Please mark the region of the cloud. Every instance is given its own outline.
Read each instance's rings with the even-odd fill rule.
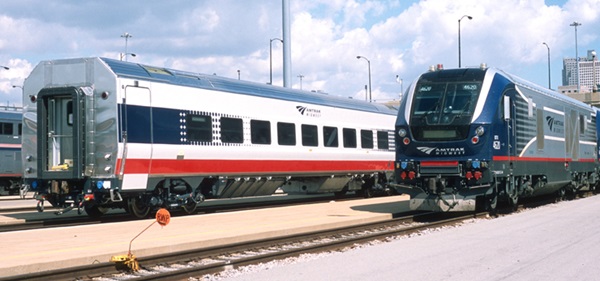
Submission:
[[[440,63],[449,68],[458,66],[458,19],[469,14],[474,19],[461,21],[461,60],[463,66],[476,66],[484,62],[540,84],[546,84],[547,49],[541,42],[546,42],[551,48],[554,80],[559,81],[562,58],[574,56],[574,29],[568,25],[574,21],[583,23],[578,30],[579,54],[596,47],[599,40],[595,27],[600,25],[600,0],[545,1],[445,0],[380,1],[370,0],[295,0],[291,2],[292,24],[292,85],[299,89],[299,74],[303,75],[303,89],[324,91],[331,94],[361,99],[365,96],[364,85],[368,83],[367,61],[355,59],[358,54],[370,59],[374,99],[396,99],[401,89],[395,75],[403,79],[405,87],[431,65]],[[128,51],[138,54],[129,61],[237,78],[238,68],[242,79],[264,83],[269,80],[269,43],[271,38],[281,38],[281,0],[247,1],[224,0],[220,1],[149,0],[144,2],[111,0],[101,1],[58,2],[34,0],[22,0],[0,4],[0,65],[21,60],[22,67],[11,68],[10,74],[0,71],[0,99],[12,100],[15,92],[11,84],[22,82],[30,68],[41,60],[87,56],[105,56],[116,58],[124,49],[123,31],[134,35],[128,42]],[[282,86],[282,45],[273,41],[273,84]]]

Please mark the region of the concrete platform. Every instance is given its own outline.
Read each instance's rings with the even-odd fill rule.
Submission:
[[[170,224],[164,227],[155,223],[132,243],[132,253],[140,257],[168,252],[201,248],[254,240],[261,238],[302,233],[354,224],[386,220],[397,214],[408,210],[408,195],[359,200],[262,209],[250,211],[175,217],[171,218]],[[0,277],[4,277],[65,267],[90,264],[94,262],[108,262],[111,256],[126,254],[131,240],[155,221],[152,219],[129,222],[83,226],[0,233],[0,239],[3,245],[0,249]]]

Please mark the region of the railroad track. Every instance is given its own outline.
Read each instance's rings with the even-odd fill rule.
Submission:
[[[302,254],[334,251],[358,244],[378,240],[384,240],[390,237],[405,235],[421,231],[425,229],[457,224],[471,218],[488,216],[488,213],[466,214],[468,215],[426,213],[402,217],[383,222],[371,223],[349,227],[288,236],[218,247],[198,249],[146,257],[138,259],[143,270],[133,273],[125,274],[113,263],[107,262],[77,267],[11,277],[3,280],[91,280],[95,278],[102,278],[106,280],[170,280],[201,276],[220,272],[228,269],[295,256]]]
[[[158,255],[141,257],[138,260],[142,269],[134,273],[109,262],[100,262],[90,265],[2,278],[0,280],[113,280],[170,280],[194,277],[199,278],[208,274],[215,274],[230,269],[298,256],[307,253],[319,253],[339,250],[359,244],[379,240],[387,240],[394,237],[407,235],[428,229],[457,224],[473,218],[502,216],[513,212],[506,210],[501,210],[494,216],[486,212],[465,214],[449,213],[429,213],[403,216],[387,221],[288,236],[210,248],[204,248]],[[555,200],[548,199],[537,201],[525,201],[517,210],[521,210],[555,202]]]

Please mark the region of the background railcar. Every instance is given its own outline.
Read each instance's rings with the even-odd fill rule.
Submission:
[[[0,195],[5,195],[18,194],[21,186],[22,175],[21,154],[21,135],[22,127],[21,123],[22,115],[22,108],[18,107],[4,106],[0,106]]]
[[[52,205],[66,208],[83,207],[90,216],[100,215],[110,208],[124,208],[141,218],[160,207],[193,211],[204,198],[225,198],[270,195],[280,188],[286,192],[323,193],[352,191],[369,193],[383,186],[393,173],[394,131],[393,124],[397,110],[383,105],[209,75],[205,75],[102,58],[84,58],[40,62],[25,81],[24,90],[23,169],[27,183]]]
[[[477,206],[494,209],[499,198],[515,205],[519,198],[554,193],[561,195],[583,189],[594,189],[598,183],[597,109],[588,105],[498,70],[484,67],[480,68],[437,70],[422,74],[411,86],[401,103],[396,124],[397,149],[396,154],[396,186],[399,191],[411,194],[411,208],[422,210],[457,211],[474,210]]]

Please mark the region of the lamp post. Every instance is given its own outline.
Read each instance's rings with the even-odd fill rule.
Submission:
[[[299,77],[300,81],[300,88],[302,91],[302,82],[304,75],[301,74],[296,77]]]
[[[360,56],[360,55],[355,58],[360,59],[365,59],[368,63],[368,69],[369,91],[369,102],[373,101],[372,100],[372,96],[371,79],[371,73],[370,60],[363,56]]]
[[[132,37],[132,35],[126,32],[120,36],[123,38],[125,38],[126,45],[125,48],[125,59],[127,62],[128,46],[128,39]],[[121,56],[121,61],[123,57],[123,56]]]
[[[270,40],[270,47],[269,51],[270,63],[270,76],[269,85],[272,85],[272,42],[275,40],[279,40],[282,44],[283,42],[283,40],[279,38],[273,38],[271,39]]]
[[[574,22],[573,23],[569,25],[572,26],[575,28],[575,39],[576,59],[577,83],[577,93],[581,92],[580,91],[580,83],[579,74],[580,76],[579,69],[579,60],[578,55],[577,36],[577,27],[582,25],[580,24],[582,23]]]
[[[134,53],[120,53],[120,60],[122,61],[125,56],[126,62],[127,60],[126,56],[129,55],[133,57],[134,57],[138,56]]]
[[[396,80],[400,85],[401,87],[400,98],[403,94],[403,79],[398,76],[400,75],[396,75]]]
[[[598,85],[596,81],[596,62],[595,64],[596,58],[596,52],[594,51],[592,51],[592,57],[593,75],[593,91],[594,93],[598,91]]]
[[[461,38],[460,34],[461,30],[460,25],[462,19],[466,17],[467,18],[470,20],[472,20],[472,16],[465,15],[458,19],[458,67],[461,68]]]
[[[548,88],[551,89],[551,77],[550,60],[550,49],[547,43],[543,42],[543,46],[544,44],[547,48],[548,58]]]

